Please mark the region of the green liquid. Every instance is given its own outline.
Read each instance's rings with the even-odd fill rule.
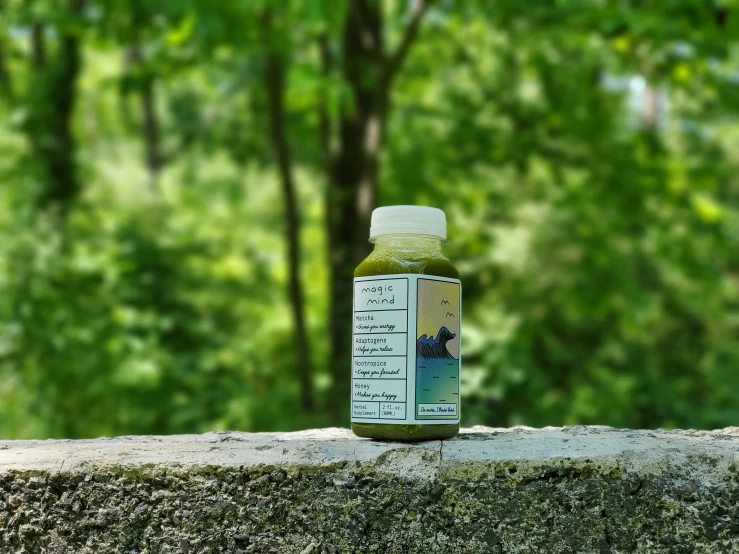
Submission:
[[[422,274],[459,279],[459,272],[441,252],[438,241],[434,244],[425,247],[409,249],[399,246],[377,244],[374,251],[357,267],[354,273],[355,277],[375,276],[393,274]],[[415,441],[448,439],[457,436],[460,424],[399,425],[395,424],[352,423],[352,432],[360,437],[382,440]]]

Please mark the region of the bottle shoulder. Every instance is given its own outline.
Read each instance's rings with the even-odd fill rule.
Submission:
[[[354,277],[361,277],[394,274],[422,274],[459,279],[459,272],[449,259],[442,254],[436,253],[432,255],[421,252],[387,251],[380,252],[374,251],[358,265],[354,272]]]

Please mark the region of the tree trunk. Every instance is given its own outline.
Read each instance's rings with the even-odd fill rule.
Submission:
[[[159,174],[163,165],[163,157],[161,152],[160,139],[160,127],[156,111],[154,83],[153,77],[149,75],[142,84],[141,97],[141,104],[143,123],[143,129],[146,146],[146,158],[149,175],[152,186],[158,181]]]
[[[45,34],[43,26],[41,23],[35,23],[31,29],[31,49],[33,64],[36,69],[44,67],[46,60],[46,51]]]
[[[80,184],[77,178],[75,157],[76,146],[71,127],[71,122],[76,96],[77,78],[81,68],[79,37],[71,32],[63,32],[59,38],[56,56],[49,58],[46,49],[44,30],[41,24],[34,24],[31,35],[33,63],[36,70],[32,82],[32,110],[28,130],[36,156],[45,173],[46,185],[39,196],[38,203],[41,208],[55,207],[64,216],[80,192]],[[82,0],[71,0],[70,11],[74,17],[80,14],[84,4]]]
[[[349,396],[351,348],[351,323],[354,267],[366,256],[370,249],[367,240],[370,216],[376,201],[378,157],[382,123],[384,116],[380,100],[382,83],[383,53],[382,14],[378,0],[352,0],[344,24],[342,42],[343,58],[341,70],[345,81],[352,91],[353,105],[342,114],[338,127],[339,136],[337,152],[330,169],[327,199],[327,212],[330,216],[328,239],[330,274],[330,311],[329,315],[330,363],[332,386],[330,403],[335,423],[344,421],[349,404]]]
[[[380,0],[352,0],[343,26],[342,47],[343,54],[342,73],[345,83],[351,88],[353,104],[342,114],[338,127],[339,134],[338,149],[330,166],[326,211],[328,219],[328,242],[330,273],[330,310],[329,314],[330,368],[332,379],[331,403],[335,424],[345,423],[350,398],[352,305],[353,299],[353,270],[371,250],[368,240],[371,213],[377,203],[381,148],[392,83],[417,35],[421,20],[428,6],[425,0],[416,0],[409,13],[409,21],[397,47],[391,55],[386,55],[383,32],[383,16]]]
[[[9,99],[13,97],[13,88],[8,67],[7,45],[2,41],[2,37],[0,35],[0,98],[4,97]]]
[[[331,118],[329,112],[328,83],[333,71],[333,58],[330,49],[329,38],[327,33],[322,33],[318,39],[318,44],[320,64],[320,69],[324,84],[323,88],[319,96],[318,114],[319,124],[319,132],[321,159],[321,163],[323,170],[326,175],[330,175],[332,155],[332,131]]]
[[[304,306],[304,298],[300,276],[301,249],[299,236],[300,220],[297,205],[292,167],[291,150],[285,131],[284,92],[285,86],[285,67],[280,53],[271,47],[267,54],[265,70],[269,121],[271,137],[277,159],[285,209],[286,233],[288,248],[289,293],[295,332],[295,347],[301,398],[301,408],[307,412],[312,412],[314,408],[312,385],[311,351],[305,323]]]
[[[145,148],[145,159],[151,187],[155,188],[164,162],[161,147],[159,119],[156,110],[155,81],[151,72],[145,65],[138,42],[134,43],[129,49],[128,58],[137,75],[137,92],[139,96],[141,113],[141,125]]]

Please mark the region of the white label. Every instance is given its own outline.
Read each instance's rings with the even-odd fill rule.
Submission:
[[[384,333],[407,332],[407,325],[408,321],[407,314],[407,310],[386,310],[354,313],[354,333]]]
[[[417,407],[419,416],[434,415],[457,415],[457,404],[447,403],[443,403],[439,404],[418,404]]]
[[[401,274],[356,278],[354,283],[352,383],[352,422],[395,424],[459,424],[460,414],[459,381],[461,365],[460,347],[461,339],[461,285],[459,280],[433,276]]]
[[[405,380],[367,379],[354,379],[352,384],[353,392],[353,400],[365,402],[367,401],[400,402],[406,402],[406,385]]]
[[[383,278],[367,280],[355,279],[354,296],[354,308],[355,312],[385,311],[408,310],[408,279]]]
[[[391,356],[406,356],[407,352],[407,333],[403,332],[402,333],[384,334],[354,334],[354,342],[353,355],[358,356],[373,357],[380,356],[384,357]]]
[[[407,360],[406,356],[390,357],[374,357],[354,356],[353,361],[353,373],[352,375],[354,379],[406,379]]]

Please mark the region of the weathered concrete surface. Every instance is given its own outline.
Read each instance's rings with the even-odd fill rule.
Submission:
[[[382,443],[356,439],[348,431],[335,429],[288,434],[213,433],[199,436],[129,437],[83,441],[0,441],[0,552],[107,553],[283,552],[288,553],[376,552],[611,553],[739,553],[739,427],[710,432],[629,431],[600,427],[469,429],[456,440],[415,444]]]

